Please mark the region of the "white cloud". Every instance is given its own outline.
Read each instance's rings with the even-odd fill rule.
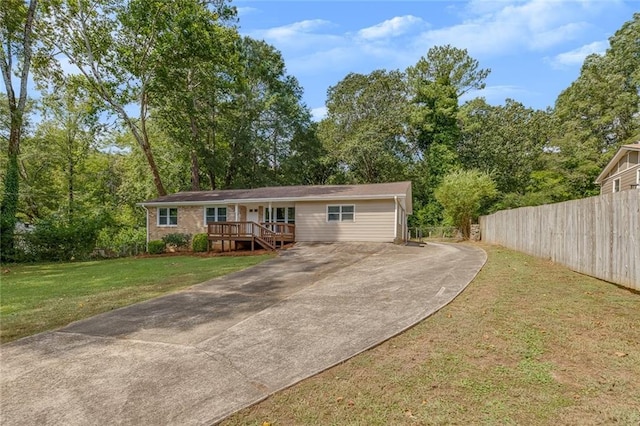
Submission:
[[[522,98],[522,95],[530,95],[534,93],[522,87],[513,85],[490,85],[479,91],[476,90],[465,93],[461,98],[462,102],[468,101],[478,97],[483,97],[491,104],[499,104],[504,103],[505,99],[509,98],[514,99]]]
[[[598,41],[584,45],[576,49],[556,55],[552,58],[547,60],[554,68],[559,69],[574,66],[580,66],[584,61],[587,56],[594,53],[598,54],[602,54],[605,52],[609,45],[608,41]]]
[[[372,40],[391,37],[395,37],[406,33],[417,26],[421,25],[425,22],[421,18],[410,15],[395,17],[370,27],[364,28],[358,31],[358,35],[361,39],[368,40]]]
[[[419,38],[418,43],[427,47],[435,45],[450,44],[457,47],[466,48],[473,54],[483,54],[496,55],[514,52],[523,49],[534,51],[544,50],[576,39],[588,29],[588,25],[580,19],[588,8],[579,2],[564,2],[544,0],[532,0],[527,2],[520,1],[510,2],[491,2],[475,1],[470,3],[465,11],[465,20],[460,24],[424,32]]]
[[[261,30],[252,31],[248,35],[257,39],[263,39],[271,44],[275,45],[279,50],[288,49],[298,50],[312,47],[322,49],[328,46],[333,46],[343,42],[343,36],[324,33],[320,30],[333,26],[330,21],[317,19],[296,22],[287,25]]]
[[[318,122],[325,118],[327,115],[327,108],[323,106],[324,107],[320,107],[311,109],[312,120],[316,122]]]
[[[236,7],[237,15],[241,18],[244,16],[254,13],[259,12],[259,9],[247,6]]]

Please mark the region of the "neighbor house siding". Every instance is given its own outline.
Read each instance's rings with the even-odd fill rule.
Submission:
[[[632,189],[632,185],[635,185],[637,182],[637,170],[640,169],[640,165],[633,165],[632,167],[618,173],[612,174],[603,180],[601,188],[601,195],[613,193],[613,181],[620,178],[620,190],[622,191]]]
[[[178,216],[178,222],[176,226],[158,226],[157,217],[158,207],[147,207],[149,217],[148,221],[149,227],[149,240],[160,240],[165,235],[173,233],[186,233],[192,236],[199,233],[203,233],[208,232],[204,223],[204,212],[205,206],[166,206],[177,208]],[[234,205],[227,205],[227,221],[234,221],[235,217]],[[225,207],[225,205],[214,204],[208,207],[219,206]]]
[[[393,242],[395,227],[395,203],[393,199],[386,200],[362,201],[299,202],[296,203],[296,241],[316,242],[349,241]],[[355,220],[351,222],[327,222],[327,205],[355,205]]]

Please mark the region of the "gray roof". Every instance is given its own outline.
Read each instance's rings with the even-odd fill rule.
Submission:
[[[399,197],[406,197],[407,210],[411,211],[411,181],[403,182],[354,185],[291,186],[269,187],[250,189],[240,189],[205,191],[198,191],[180,192],[145,201],[141,205],[179,204],[184,205],[195,204],[241,202],[241,201],[250,202],[313,200],[375,199]]]

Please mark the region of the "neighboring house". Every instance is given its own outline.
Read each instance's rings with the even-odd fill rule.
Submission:
[[[623,145],[603,170],[596,180],[596,183],[600,185],[601,189],[601,194],[607,194],[631,189],[640,190],[640,141],[634,144]]]
[[[266,238],[271,230],[277,234],[287,233],[290,241],[327,242],[345,241],[398,242],[406,241],[408,235],[407,216],[412,213],[411,181],[379,184],[272,187],[252,189],[182,192],[157,198],[139,204],[147,210],[147,241],[161,239],[164,235],[177,232],[192,234],[208,232],[211,241],[248,241],[238,237],[242,235],[255,235],[260,245],[270,245]]]

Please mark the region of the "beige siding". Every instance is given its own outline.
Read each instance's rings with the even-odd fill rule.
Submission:
[[[175,226],[158,226],[157,217],[158,207],[148,207],[149,240],[158,240],[167,234],[176,233],[186,233],[192,235],[206,232],[206,227],[204,223],[204,206],[177,206],[178,218],[178,224]],[[227,221],[234,221],[235,217],[234,205],[227,205]]]
[[[356,201],[352,202],[344,201],[332,203],[322,202],[296,202],[296,241],[332,242],[337,241],[357,241],[394,242],[395,218],[395,204],[394,199],[375,201]],[[355,222],[327,222],[327,205],[348,205],[355,205]]]
[[[620,190],[623,191],[627,190],[632,189],[632,185],[637,184],[637,171],[640,167],[640,165],[632,165],[631,168],[625,170],[619,173],[614,174],[610,176],[603,180],[601,188],[601,195],[613,193],[613,180],[620,178]]]

